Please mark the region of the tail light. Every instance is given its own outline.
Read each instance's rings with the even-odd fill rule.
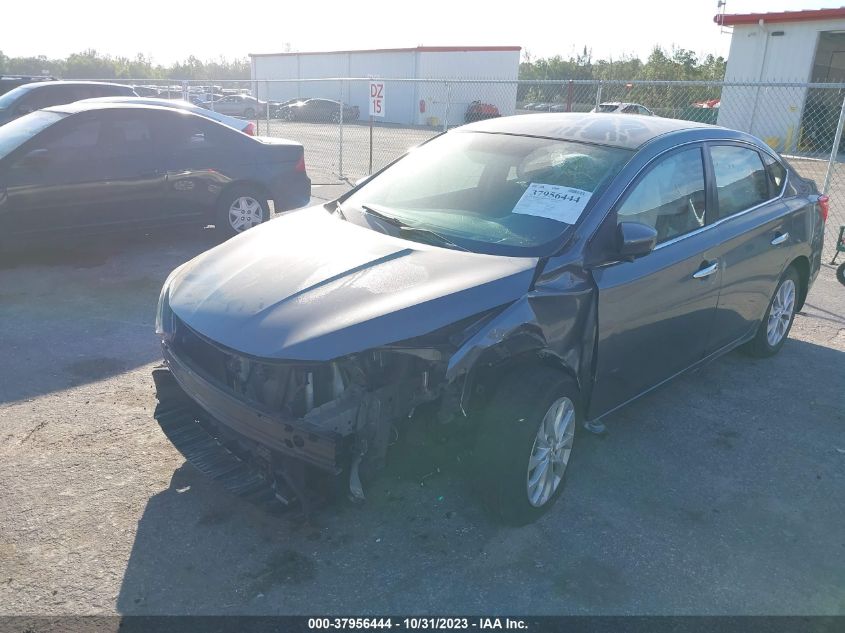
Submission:
[[[304,153],[303,153],[296,165],[294,171],[300,173],[304,173],[306,172],[306,168],[304,158]]]
[[[827,222],[829,214],[829,197],[826,195],[820,195],[817,201],[819,207],[819,211],[822,218],[823,222]]]
[[[250,136],[256,136],[256,127],[254,122],[249,122],[247,126],[242,130],[242,132]]]

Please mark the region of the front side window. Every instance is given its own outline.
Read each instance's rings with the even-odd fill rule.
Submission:
[[[368,226],[363,220],[367,207],[374,208],[412,228],[437,232],[461,247],[478,252],[508,255],[550,254],[563,233],[581,217],[594,194],[615,175],[632,154],[630,150],[574,142],[521,136],[470,132],[451,132],[417,148],[342,202],[345,216]],[[407,239],[417,239],[417,233],[408,232]]]
[[[636,222],[652,227],[657,231],[657,242],[661,243],[703,227],[705,223],[705,189],[702,153],[700,148],[693,148],[674,153],[662,159],[636,184],[617,211],[617,223]]]
[[[717,190],[719,218],[723,218],[748,209],[764,202],[770,198],[768,188],[768,176],[757,150],[739,146],[726,145],[711,147],[711,155]]]
[[[39,133],[66,116],[60,113],[44,111],[38,111],[16,119],[0,127],[0,158],[4,157]]]

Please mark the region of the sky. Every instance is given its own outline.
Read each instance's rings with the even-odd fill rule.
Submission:
[[[103,54],[133,57],[140,52],[165,66],[192,54],[201,59],[231,58],[285,50],[308,51],[448,45],[516,45],[528,50],[534,58],[561,55],[566,58],[587,46],[595,59],[619,58],[627,54],[645,58],[656,43],[668,49],[673,45],[700,53],[727,56],[731,37],[711,21],[717,12],[716,0],[591,1],[537,0],[530,2],[491,0],[367,0],[363,2],[338,1],[256,0],[246,3],[167,0],[146,0],[134,4],[112,0],[39,0],[35,17],[30,2],[2,1],[3,23],[16,28],[0,28],[0,50],[8,56],[44,55],[53,58],[92,48]],[[727,14],[837,7],[844,1],[804,0],[727,0]]]

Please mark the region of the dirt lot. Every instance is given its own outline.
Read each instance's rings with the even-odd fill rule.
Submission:
[[[160,357],[153,331],[154,307],[162,281],[172,268],[215,243],[208,232],[187,230],[34,254],[0,264],[0,449],[0,614],[244,614],[329,612],[647,614],[845,614],[845,288],[837,284],[830,266],[824,269],[780,356],[763,362],[732,354],[615,415],[604,438],[580,434],[563,500],[536,525],[508,530],[490,524],[451,453],[429,444],[405,447],[360,508],[341,503],[320,512],[311,522],[264,514],[205,482],[167,442],[151,416],[155,403],[150,371]]]

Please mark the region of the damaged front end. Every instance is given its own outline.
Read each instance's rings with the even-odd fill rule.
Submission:
[[[446,382],[445,377],[452,346],[446,342],[426,348],[385,347],[326,362],[279,361],[249,357],[224,348],[196,332],[171,313],[167,333],[161,333],[165,366],[154,371],[159,403],[156,416],[166,434],[187,459],[236,494],[268,500],[269,495],[286,506],[297,500],[305,509],[344,487],[353,499],[364,499],[362,473],[373,474],[384,465],[389,444],[399,435],[401,426],[421,404],[440,401],[443,417],[450,416],[460,395],[460,381]],[[185,447],[184,436],[195,438],[192,444]]]

